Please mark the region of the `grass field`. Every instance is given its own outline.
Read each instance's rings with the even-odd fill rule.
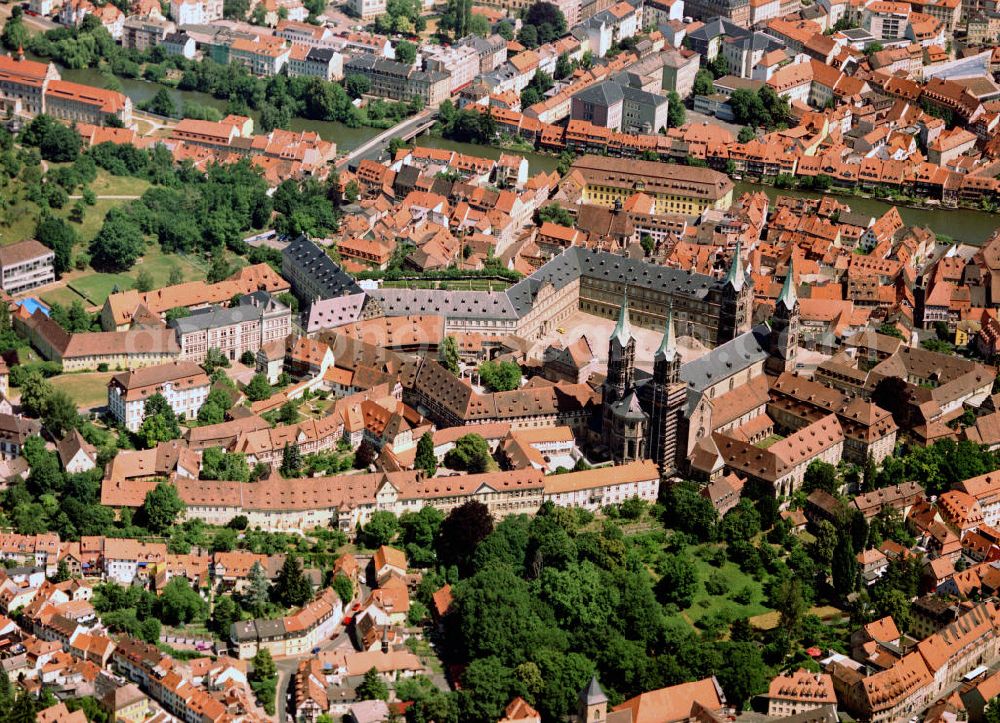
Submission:
[[[67,307],[77,300],[87,305],[89,301],[78,293],[67,287],[61,287],[44,292],[40,296],[43,301],[50,305],[57,303]]]
[[[10,244],[33,237],[40,213],[39,207],[22,198],[0,217],[0,245]],[[150,186],[149,182],[142,179],[113,176],[100,169],[95,180],[89,187],[97,196],[110,195],[119,195],[123,196],[140,195]],[[87,206],[82,223],[72,224],[80,239],[79,251],[95,236],[101,225],[108,209],[130,202],[122,199],[98,199],[94,206]],[[67,219],[71,210],[76,201],[71,199],[62,209],[53,209],[52,214]],[[22,187],[15,183],[2,191],[9,195],[19,195]],[[49,164],[54,167],[60,164]]]
[[[132,177],[114,176],[103,170],[99,170],[96,179],[89,187],[96,195],[133,195],[140,196],[152,185],[146,180]]]
[[[411,280],[397,281],[383,281],[383,286],[387,288],[416,288],[427,289],[442,288],[456,290],[503,291],[511,285],[504,281],[481,279],[466,279],[468,280],[416,281]]]
[[[761,449],[766,449],[785,438],[781,435],[777,434],[772,434],[757,444],[756,446]]]
[[[97,306],[103,305],[108,296],[117,286],[119,290],[126,290],[134,287],[136,278],[140,270],[146,270],[152,275],[155,289],[167,285],[171,271],[175,267],[180,268],[185,281],[204,280],[207,270],[201,260],[183,256],[163,254],[157,245],[148,248],[145,256],[137,262],[130,272],[116,274],[92,272],[75,275],[70,275],[66,289],[48,293],[43,295],[43,300],[65,302],[58,298],[50,299],[51,295],[57,294],[64,299],[72,300],[74,292],[87,303]]]
[[[63,374],[52,377],[49,381],[55,389],[60,389],[68,393],[80,408],[90,408],[104,405],[107,401],[107,386],[108,382],[115,372],[87,372],[72,374]]]
[[[727,560],[718,568],[704,559],[700,553],[716,546],[712,545],[701,545],[691,549],[698,579],[698,586],[691,606],[678,615],[687,622],[693,624],[710,615],[724,614],[730,620],[761,615],[770,611],[763,603],[763,592],[760,583],[739,569],[735,563]],[[723,595],[712,595],[707,592],[705,584],[711,577],[724,583],[725,591]],[[746,589],[750,590],[750,603],[740,603],[733,599]]]

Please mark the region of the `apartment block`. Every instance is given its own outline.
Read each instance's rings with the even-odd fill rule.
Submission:
[[[211,385],[209,378],[202,368],[193,362],[177,362],[125,372],[115,375],[108,384],[108,407],[113,417],[132,432],[138,431],[144,421],[146,401],[155,394],[160,394],[165,398],[176,415],[182,420],[193,419],[207,398]]]
[[[350,60],[345,66],[345,75],[357,74],[367,78],[371,83],[370,95],[400,101],[409,101],[414,98],[420,98],[426,106],[436,107],[443,101],[450,97],[451,85],[450,73],[438,71],[422,71],[405,64],[371,55],[364,55]]]
[[[36,240],[26,240],[0,248],[0,287],[9,294],[16,295],[55,281],[54,263],[54,252]]]

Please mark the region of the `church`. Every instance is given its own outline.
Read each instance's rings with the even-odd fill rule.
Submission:
[[[713,419],[716,399],[731,392],[740,394],[740,388],[768,375],[775,376],[794,369],[800,332],[799,303],[795,289],[793,264],[791,261],[771,322],[755,326],[683,366],[677,345],[673,310],[669,311],[661,343],[654,354],[653,374],[636,379],[635,360],[636,340],[632,332],[627,292],[609,342],[607,373],[602,389],[602,441],[615,465],[642,459],[654,459],[664,477],[687,470],[688,456],[695,452],[698,441],[714,432]],[[752,281],[745,269],[737,245],[723,289],[724,307],[740,318],[735,325],[738,329],[750,311],[746,298],[752,299]]]

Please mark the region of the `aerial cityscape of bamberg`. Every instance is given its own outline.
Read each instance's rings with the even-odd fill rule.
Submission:
[[[0,723],[1000,723],[1000,0],[0,0]]]

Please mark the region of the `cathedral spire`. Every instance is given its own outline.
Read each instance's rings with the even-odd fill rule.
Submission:
[[[619,344],[623,347],[627,346],[632,337],[628,306],[628,291],[626,286],[626,288],[617,323],[611,337],[612,341],[617,340]]]
[[[660,344],[654,355],[654,360],[658,360],[662,359],[671,363],[676,358],[677,354],[676,341],[673,320],[673,309],[671,304],[669,309],[664,334]]]
[[[776,307],[783,304],[788,311],[792,311],[798,302],[794,277],[794,255],[789,260],[789,264],[787,272],[780,294],[778,298]]]
[[[730,267],[726,277],[726,284],[732,286],[734,290],[738,292],[742,290],[745,282],[745,273],[741,256],[741,242],[737,241]]]

